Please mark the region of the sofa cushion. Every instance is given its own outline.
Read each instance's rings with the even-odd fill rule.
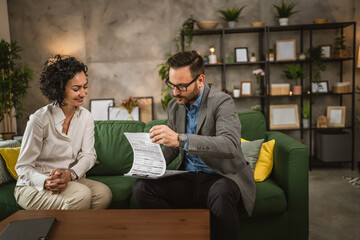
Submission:
[[[133,160],[133,152],[129,142],[123,133],[126,132],[142,132],[145,125],[143,122],[137,121],[129,121],[114,120],[110,121],[95,121],[95,147],[99,164],[95,165],[87,174],[89,176],[103,176],[122,175],[130,170]]]
[[[107,185],[110,189],[112,193],[112,199],[111,203],[108,208],[111,209],[120,209],[129,208],[132,189],[132,185],[136,180],[136,178],[131,178],[120,176],[90,176],[89,179],[95,180],[103,183]]]
[[[261,112],[253,111],[245,111],[247,112],[242,112],[238,113],[239,118],[241,123],[241,138],[243,138],[251,141],[259,139],[264,139],[266,142],[266,124],[265,119],[262,113]]]
[[[254,175],[255,181],[259,182],[264,180],[270,176],[273,166],[273,152],[275,144],[275,140],[274,139],[264,143],[263,143],[259,156],[259,158],[256,164]]]
[[[11,182],[5,183],[0,185],[0,221],[5,218],[9,216],[18,210],[22,209],[17,203],[14,196],[14,190],[16,182],[17,181],[13,181]]]
[[[278,215],[282,214],[286,211],[287,207],[287,202],[286,197],[284,192],[276,183],[273,179],[270,178],[264,181],[256,183],[256,195],[255,206],[253,212],[252,217],[265,216],[274,215]],[[249,217],[241,203],[239,206],[239,214],[241,218]]]
[[[10,174],[7,169],[6,164],[1,155],[0,156],[0,184],[9,182],[14,180],[12,176]],[[7,140],[5,141],[0,141],[0,148],[9,148],[18,147],[22,145],[17,141],[15,140]]]
[[[3,160],[5,161],[6,165],[8,171],[15,180],[19,179],[18,178],[17,172],[15,170],[15,166],[17,162],[19,156],[20,150],[21,147],[16,147],[12,148],[0,148],[0,155],[1,155]]]
[[[242,141],[241,144],[241,149],[243,153],[245,160],[249,163],[252,170],[254,173],[256,163],[258,160],[260,152],[260,150],[264,141],[263,139],[258,139],[260,140],[250,141]]]

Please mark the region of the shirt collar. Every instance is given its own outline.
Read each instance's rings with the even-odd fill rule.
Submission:
[[[190,107],[190,109],[193,108],[199,109],[203,95],[205,87],[206,86],[204,86],[200,95],[197,99]],[[189,110],[186,106],[185,104],[186,109]]]
[[[55,122],[55,124],[59,123],[65,120],[65,115],[61,108],[58,104],[52,104],[53,110],[52,110]],[[78,117],[80,116],[80,112],[84,109],[83,108],[82,106],[78,106],[75,111],[74,116]]]

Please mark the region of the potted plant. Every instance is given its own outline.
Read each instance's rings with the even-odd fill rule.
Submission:
[[[297,2],[290,2],[282,0],[280,5],[277,5],[273,4],[273,5],[275,8],[277,13],[275,17],[279,19],[279,23],[282,27],[284,25],[288,25],[288,18],[292,15],[298,12],[299,11],[294,11],[294,7],[299,3]]]
[[[218,12],[222,15],[222,19],[227,22],[227,24],[229,28],[233,28],[236,26],[236,22],[241,18],[241,14],[242,10],[247,6],[245,5],[239,8],[238,6],[234,6],[232,9],[228,8],[224,10],[218,10]]]
[[[264,73],[263,69],[259,68],[260,69],[257,69],[252,72],[256,79],[256,95],[261,95],[262,91],[261,90],[261,79],[264,75],[265,77],[265,71]]]
[[[21,59],[19,52],[22,50],[15,41],[10,43],[2,39],[0,43],[0,87],[1,91],[0,96],[0,121],[3,121],[3,135],[4,139],[8,139],[15,135],[13,131],[14,125],[13,121],[14,113],[16,118],[21,117],[24,110],[22,107],[22,101],[26,94],[26,91],[29,86],[29,82],[33,77],[33,71],[25,64],[16,63],[16,61]]]
[[[176,42],[177,51],[186,51],[190,49],[190,46],[192,42],[193,36],[195,33],[194,25],[197,20],[191,15],[189,18],[184,21],[182,25],[182,29],[179,31],[179,35],[175,38],[174,39],[175,44]],[[184,46],[184,49],[182,49],[182,46]]]
[[[282,71],[285,73],[285,77],[290,80],[293,80],[294,82],[292,89],[294,95],[301,95],[302,89],[301,85],[299,84],[299,80],[307,76],[304,70],[300,65],[301,64],[297,64],[294,66],[290,65],[286,65],[286,70]]]
[[[166,87],[162,89],[161,95],[162,97],[161,102],[163,110],[166,111],[167,109],[168,103],[174,98],[173,95],[170,94],[170,89],[165,83],[165,82],[169,77],[169,67],[167,61],[172,55],[170,54],[168,54],[167,59],[164,63],[158,64],[157,67],[160,67],[159,71],[159,75],[165,86]]]
[[[309,128],[310,126],[310,100],[304,100],[303,103],[302,114],[303,118],[302,120],[303,124],[303,128]]]
[[[345,58],[349,57],[348,51],[346,49],[345,40],[345,36],[342,35],[335,38],[335,57],[338,58]]]
[[[236,98],[240,97],[240,89],[238,85],[234,85],[233,95],[235,99]]]
[[[323,54],[322,50],[320,46],[316,47],[314,47],[309,49],[309,53],[312,64],[312,81],[315,82],[320,83],[321,79],[321,72],[325,71],[326,70],[326,66],[323,61]],[[321,85],[318,86],[321,87]]]

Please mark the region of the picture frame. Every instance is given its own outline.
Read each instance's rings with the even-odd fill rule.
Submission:
[[[235,62],[238,63],[243,62],[247,62],[249,61],[248,54],[248,48],[246,47],[237,47],[239,48],[235,48]]]
[[[345,127],[345,120],[346,106],[328,106],[327,109],[327,121],[328,127]]]
[[[22,141],[23,137],[23,135],[13,135],[12,138],[12,140]]]
[[[109,107],[113,107],[115,102],[114,99],[115,98],[104,98],[102,99],[90,99],[90,111],[93,117],[94,121],[99,121],[108,120],[108,109]]]
[[[296,41],[295,39],[292,39],[288,40],[277,40],[276,43],[276,61],[287,61],[296,60]]]
[[[109,106],[108,109],[108,120],[128,120],[129,114],[127,110],[123,108],[121,108],[117,106]],[[140,109],[137,105],[132,111],[131,114],[134,120],[139,121],[140,119]]]
[[[328,93],[329,91],[328,81],[322,81],[318,82],[313,82],[311,83],[311,87],[312,93]]]
[[[320,46],[323,54],[322,57],[325,58],[331,58],[332,56],[332,45],[328,44],[329,45],[322,45]]]
[[[252,96],[252,82],[250,81],[241,81],[240,84],[240,96]]]
[[[300,128],[299,119],[298,109],[298,105],[296,104],[291,104],[289,105],[270,105],[270,128],[271,130],[284,129],[296,129]]]

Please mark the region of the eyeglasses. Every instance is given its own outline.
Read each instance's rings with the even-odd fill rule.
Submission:
[[[187,91],[187,87],[191,85],[191,84],[197,80],[197,78],[202,74],[197,75],[191,82],[190,81],[187,85],[183,86],[185,85],[176,85],[170,82],[168,78],[165,82],[169,88],[173,89],[176,88],[181,92],[185,92]]]

